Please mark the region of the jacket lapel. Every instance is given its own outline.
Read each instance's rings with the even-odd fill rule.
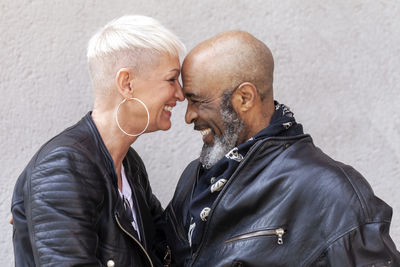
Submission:
[[[137,222],[140,233],[142,243],[148,251],[151,247],[149,241],[154,239],[153,235],[154,231],[152,217],[149,211],[150,209],[146,200],[144,197],[145,193],[140,185],[138,184],[141,179],[140,175],[142,175],[140,170],[134,164],[129,164],[129,160],[124,160],[125,165],[127,169],[126,175],[132,191],[132,196],[133,204],[135,209],[138,222]]]
[[[129,219],[127,218],[126,213],[124,209],[124,204],[120,196],[118,196],[116,206],[115,204],[116,214],[118,217],[119,222],[125,231],[126,231],[132,236],[139,241],[140,241],[138,236]]]

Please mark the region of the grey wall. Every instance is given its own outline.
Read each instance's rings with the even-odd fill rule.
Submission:
[[[271,47],[276,61],[275,89],[276,99],[290,106],[308,133],[312,134],[315,143],[334,158],[352,165],[366,177],[377,194],[395,209],[391,232],[396,243],[400,245],[400,136],[399,56],[400,52],[400,2],[396,0],[346,0],[324,1],[315,0],[201,1],[175,0],[169,1],[83,0],[25,0],[2,0],[0,4],[0,90],[1,141],[0,208],[0,258],[3,266],[12,266],[12,227],[7,224],[13,187],[20,172],[40,145],[57,133],[78,120],[91,108],[92,95],[85,59],[86,43],[95,30],[113,18],[126,14],[142,14],[155,17],[180,36],[189,49],[201,41],[221,31],[232,29],[242,29],[252,33]],[[134,145],[145,161],[154,191],[164,205],[171,199],[178,177],[186,164],[197,156],[201,145],[201,135],[192,131],[192,126],[185,125],[183,118],[186,103],[182,103],[173,111],[173,128],[167,132],[158,132],[141,137]]]

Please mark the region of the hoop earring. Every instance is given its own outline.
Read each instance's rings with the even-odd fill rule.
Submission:
[[[147,115],[147,123],[145,127],[140,133],[136,134],[130,134],[123,130],[119,123],[118,118],[118,112],[120,108],[121,105],[126,102],[127,99],[124,99],[118,106],[116,111],[115,120],[119,128],[124,134],[129,136],[134,137],[138,136],[144,133],[147,129],[149,125],[150,115],[149,117],[149,112],[147,107],[144,103],[144,102],[137,98],[129,98],[129,100],[133,100],[137,101],[141,104],[142,104],[146,111]]]

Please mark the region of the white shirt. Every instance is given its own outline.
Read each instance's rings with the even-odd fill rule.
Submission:
[[[123,164],[121,164],[121,168],[122,188],[122,193],[120,189],[118,189],[118,190],[122,199],[123,195],[129,202],[130,206],[132,210],[133,219],[132,224],[133,227],[136,231],[139,238],[139,240],[141,240],[140,233],[139,228],[138,230],[136,211],[134,204],[133,206],[132,192],[131,188],[127,180]]]

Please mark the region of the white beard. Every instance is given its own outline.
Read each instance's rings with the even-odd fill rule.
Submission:
[[[200,162],[208,169],[214,165],[230,151],[236,144],[240,134],[244,127],[244,123],[233,109],[231,105],[227,105],[221,109],[221,113],[225,128],[226,129],[222,137],[218,137],[214,136],[214,144],[212,145],[204,144],[200,156]]]

